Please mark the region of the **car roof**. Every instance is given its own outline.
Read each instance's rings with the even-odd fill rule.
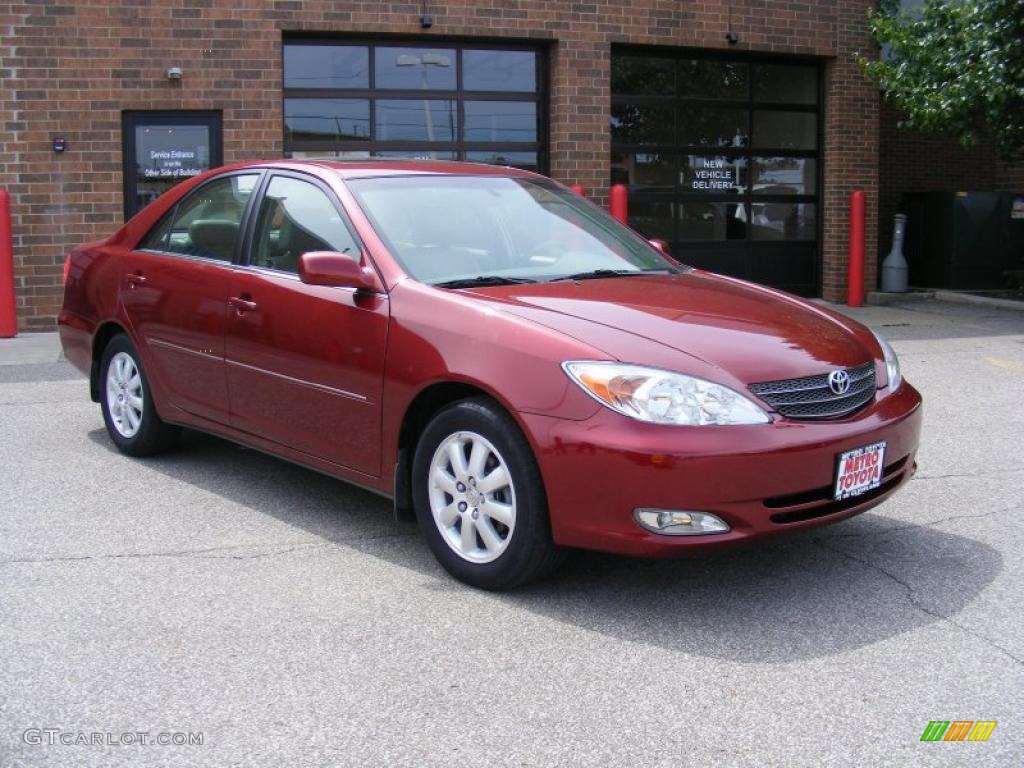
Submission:
[[[488,176],[511,177],[539,177],[535,173],[511,167],[467,162],[407,159],[399,160],[369,160],[365,159],[345,160],[333,158],[298,160],[289,159],[242,164],[234,168],[270,167],[299,170],[312,167],[331,170],[346,179],[394,176],[429,175]]]

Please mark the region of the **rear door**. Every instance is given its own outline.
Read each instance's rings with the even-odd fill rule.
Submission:
[[[389,311],[387,296],[344,288],[305,285],[298,278],[298,257],[308,251],[337,251],[362,259],[361,248],[338,200],[326,184],[312,176],[277,170],[269,175],[258,204],[246,261],[231,278],[228,299],[231,308],[226,340],[226,369],[231,408],[231,424],[237,428],[371,476],[381,474],[381,397]]]
[[[224,360],[224,339],[228,314],[227,301],[232,264],[239,250],[241,226],[261,173],[242,173],[221,175],[203,184],[184,198],[123,262],[120,298],[143,355],[150,378],[156,378],[166,393],[171,405],[201,417],[228,424],[228,402]]]

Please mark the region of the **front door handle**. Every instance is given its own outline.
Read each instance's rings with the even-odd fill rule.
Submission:
[[[253,312],[258,310],[258,304],[255,302],[245,297],[230,297],[228,300],[228,305],[234,309],[240,314],[247,312]]]
[[[132,288],[146,284],[146,278],[141,271],[135,271],[137,272],[127,274],[125,277],[127,285]]]

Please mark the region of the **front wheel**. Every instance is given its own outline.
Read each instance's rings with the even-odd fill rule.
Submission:
[[[111,339],[104,351],[100,369],[102,378],[101,407],[108,434],[121,452],[135,457],[147,456],[164,451],[173,445],[180,431],[178,427],[164,423],[157,414],[137,350],[126,335],[120,334]]]
[[[456,403],[439,412],[425,429],[416,449],[413,467],[413,497],[419,524],[435,557],[454,577],[479,588],[496,590],[512,588],[544,576],[560,562],[563,553],[551,539],[546,499],[538,468],[529,445],[512,418],[489,399],[477,398]]]

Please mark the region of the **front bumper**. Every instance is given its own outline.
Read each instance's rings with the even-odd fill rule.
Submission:
[[[881,390],[867,407],[847,419],[814,422],[779,419],[768,425],[708,427],[678,427],[647,424],[627,418],[603,407],[587,421],[572,421],[530,414],[519,414],[534,446],[546,488],[554,540],[561,545],[643,556],[676,556],[730,547],[758,538],[843,520],[878,505],[913,476],[921,426],[921,397],[906,381],[894,394]],[[881,487],[843,502],[831,500],[838,453],[880,441],[887,442]],[[712,512],[727,521],[732,529],[728,533],[675,537],[647,532],[632,519],[637,506]]]

